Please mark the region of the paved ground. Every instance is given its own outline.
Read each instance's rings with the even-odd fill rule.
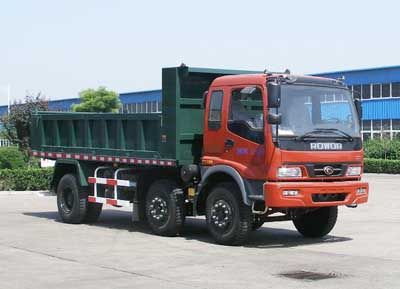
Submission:
[[[173,288],[334,288],[400,288],[400,176],[368,175],[364,178],[371,182],[371,195],[369,203],[356,209],[341,208],[338,224],[327,238],[315,241],[301,238],[290,222],[269,223],[252,235],[249,245],[245,247],[226,247],[213,244],[206,231],[204,219],[188,219],[185,237],[165,238],[152,235],[146,228],[139,228],[131,225],[129,212],[107,208],[96,225],[70,225],[61,223],[57,215],[55,198],[50,196],[0,194],[0,289],[27,288]],[[320,280],[298,280],[280,275],[298,271],[304,271],[325,274],[333,278]]]

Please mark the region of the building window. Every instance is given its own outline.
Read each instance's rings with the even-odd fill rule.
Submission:
[[[380,98],[381,96],[381,85],[379,84],[373,84],[372,89],[373,94],[373,98]]]
[[[365,84],[363,85],[362,86],[362,99],[370,99],[371,97],[371,88],[370,84]]]
[[[356,98],[360,98],[361,96],[361,85],[354,85],[353,88],[353,94]]]
[[[382,135],[382,139],[390,139],[391,138],[390,134],[391,136],[390,132],[383,132]]]
[[[375,139],[381,139],[381,133],[373,133],[372,137],[373,136],[372,138]]]
[[[330,95],[325,95],[325,102],[334,102],[335,101],[334,96],[333,94],[328,94]]]
[[[362,134],[363,138],[363,142],[364,141],[371,139],[371,134],[369,133],[364,133]]]
[[[374,131],[380,131],[381,129],[381,120],[372,120],[372,126]]]
[[[400,97],[400,82],[394,82],[396,83],[392,83],[392,97]]]
[[[157,102],[156,101],[152,101],[151,104],[151,111],[152,113],[156,113],[157,111]]]
[[[382,130],[389,130],[389,132],[391,128],[390,127],[390,120],[382,120]]]
[[[400,140],[400,132],[393,132],[392,139],[399,140]]]
[[[363,120],[362,123],[362,129],[365,131],[370,131],[371,129],[371,121],[369,120]]]
[[[388,83],[384,84],[382,84],[382,97],[389,97],[391,96],[390,91],[390,84]]]
[[[400,119],[393,119],[392,122],[392,129],[395,130],[399,130],[400,132]]]

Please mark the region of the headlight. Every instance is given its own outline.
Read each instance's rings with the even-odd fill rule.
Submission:
[[[347,171],[346,175],[349,176],[357,176],[361,175],[361,166],[349,166],[347,170]]]
[[[278,177],[282,178],[289,177],[302,177],[302,175],[301,168],[299,167],[280,167],[282,168],[278,168],[278,174],[277,172]]]

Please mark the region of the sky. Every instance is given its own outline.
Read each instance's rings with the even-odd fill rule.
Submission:
[[[120,93],[161,88],[161,67],[179,66],[183,62],[189,66],[217,68],[282,71],[288,67],[294,74],[303,74],[374,67],[400,65],[400,23],[399,19],[400,1],[341,1],[314,1],[310,0],[294,1],[219,0],[186,1],[58,0],[0,0],[0,105],[7,105],[7,85],[11,88],[11,100],[23,99],[26,94],[41,93],[49,99],[74,98],[83,89],[104,86]]]

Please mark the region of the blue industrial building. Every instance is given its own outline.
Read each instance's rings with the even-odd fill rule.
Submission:
[[[363,112],[362,131],[364,139],[396,138],[400,138],[400,66],[387,67],[340,71],[315,74],[313,75],[334,78],[344,77],[346,83],[362,100]],[[161,112],[161,90],[150,90],[137,92],[121,93],[120,98],[122,105],[121,112],[128,113],[148,113]],[[72,104],[80,102],[77,98],[58,100],[48,102],[50,110],[61,111],[69,110]],[[0,106],[0,116],[7,112],[7,106]]]

